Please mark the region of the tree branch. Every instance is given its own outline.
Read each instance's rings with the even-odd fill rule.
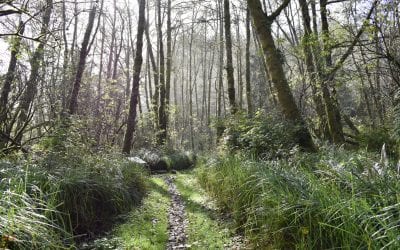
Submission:
[[[364,21],[362,26],[356,35],[353,41],[346,51],[335,65],[330,71],[328,75],[330,79],[332,79],[336,73],[342,66],[345,61],[351,53],[353,50],[355,46],[359,41],[359,39],[363,33],[365,29],[368,24],[367,22],[371,17],[374,10],[378,3],[378,0],[375,0],[367,16]]]
[[[21,12],[17,10],[7,9],[9,10],[1,10],[0,12],[0,16],[4,16],[14,14],[20,14]]]
[[[280,15],[281,11],[287,7],[290,2],[290,0],[284,0],[284,2],[270,15],[268,15],[268,18],[273,21],[274,20]]]

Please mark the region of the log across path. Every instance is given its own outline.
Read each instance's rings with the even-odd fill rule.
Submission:
[[[175,177],[171,176],[166,176],[165,181],[168,187],[168,191],[171,196],[171,205],[168,211],[168,231],[169,235],[167,247],[168,250],[179,249],[187,249],[186,240],[187,240],[186,229],[187,231],[188,222],[185,211],[185,205],[177,188],[174,182]]]

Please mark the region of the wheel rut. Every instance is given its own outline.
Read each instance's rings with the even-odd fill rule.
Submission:
[[[187,249],[186,240],[187,242],[187,236],[186,232],[188,227],[188,220],[185,211],[185,205],[177,188],[174,182],[174,176],[169,176],[164,179],[168,187],[168,191],[171,196],[171,205],[168,211],[168,229],[169,237],[167,245],[167,250],[180,249]]]

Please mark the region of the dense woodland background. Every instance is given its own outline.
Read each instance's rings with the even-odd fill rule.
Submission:
[[[137,155],[146,159],[167,155],[169,168],[186,156],[178,152],[191,151],[201,156],[197,175],[200,183],[226,210],[231,212],[241,231],[260,246],[270,245],[308,249],[344,246],[351,248],[389,248],[398,246],[399,200],[398,195],[400,126],[399,88],[400,84],[400,2],[396,0],[197,0],[137,0],[57,1],[1,0],[0,5],[0,137],[1,177],[0,188],[11,191],[22,200],[19,212],[32,207],[44,207],[49,214],[61,212],[71,216],[47,216],[45,220],[50,224],[68,221],[70,228],[65,225],[51,233],[52,239],[35,242],[64,245],[75,244],[64,235],[91,233],[95,235],[97,207],[110,206],[102,218],[110,218],[98,231],[108,230],[113,222],[111,215],[127,212],[132,204],[138,204],[146,192],[146,171],[126,159],[123,155]],[[79,189],[84,197],[92,197],[90,182],[107,184],[109,200],[119,199],[121,204],[93,204],[88,213],[68,199],[79,200]],[[1,195],[0,222],[0,236],[21,232],[23,245],[32,240],[32,233],[23,226],[10,230],[9,195]],[[43,198],[44,193],[62,189],[53,201],[64,201],[61,207]],[[269,206],[282,211],[272,222]],[[324,217],[325,211],[336,211],[339,216]],[[320,200],[332,193],[337,194],[336,200]],[[53,177],[57,179],[57,187],[47,184]],[[264,183],[266,189],[259,190],[257,183]],[[43,226],[43,236],[52,230]],[[228,199],[237,200],[240,204],[229,204]],[[127,184],[122,187],[113,186],[117,182]],[[268,190],[278,189],[274,197]],[[312,215],[321,219],[317,222],[311,220]],[[0,244],[10,244],[4,237]],[[233,183],[244,183],[240,188]],[[352,204],[353,210],[345,210]]]
[[[260,111],[266,114],[279,113],[284,107],[279,91],[292,93],[295,101],[285,104],[297,106],[311,133],[317,138],[341,144],[346,141],[355,144],[354,137],[362,129],[384,130],[393,125],[396,90],[399,84],[398,34],[399,28],[398,5],[397,1],[333,1],[329,2],[286,1],[280,15],[272,16],[280,3],[265,1],[258,7],[275,19],[269,26],[274,38],[275,48],[282,66],[289,89],[278,90],[273,81],[274,69],[263,60],[263,40],[252,25],[245,1],[231,1],[228,15],[224,17],[224,3],[220,1],[146,1],[146,6],[142,52],[143,58],[139,81],[139,89],[133,93],[138,98],[135,137],[132,142],[136,148],[156,145],[167,138],[169,146],[194,150],[215,148],[215,132],[221,121],[235,110],[252,114]],[[126,128],[130,99],[135,71],[134,62],[137,49],[138,4],[134,1],[64,2],[40,1],[5,1],[2,5],[2,69],[3,73],[1,102],[2,150],[7,151],[27,147],[42,137],[51,133],[65,113],[74,113],[84,125],[81,132],[94,140],[93,145],[102,147],[122,145]],[[80,88],[72,92],[78,77]]]

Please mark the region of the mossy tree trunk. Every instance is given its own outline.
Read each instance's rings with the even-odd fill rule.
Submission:
[[[319,131],[319,136],[325,136],[324,129],[326,123],[326,118],[323,100],[318,85],[319,77],[318,67],[315,66],[313,59],[313,48],[314,40],[312,36],[311,23],[311,19],[309,13],[308,5],[306,0],[299,0],[302,16],[303,25],[304,29],[304,34],[302,42],[302,45],[308,78],[309,79],[312,91],[312,97],[315,107],[317,115],[319,121],[317,126]]]
[[[255,29],[260,41],[263,51],[269,74],[277,93],[280,105],[286,118],[298,124],[299,128],[297,134],[298,143],[304,150],[315,151],[316,149],[310,133],[307,128],[304,120],[301,115],[300,111],[296,105],[294,98],[285,75],[279,53],[276,47],[272,34],[271,25],[275,19],[285,7],[289,4],[290,0],[286,0],[269,16],[263,11],[262,6],[259,0],[248,0],[248,6],[253,19]]]
[[[53,7],[53,0],[46,0],[46,9],[43,15],[42,21],[42,25],[40,33],[43,38],[34,52],[30,61],[31,69],[30,76],[26,84],[26,88],[22,95],[18,109],[18,113],[17,130],[15,138],[15,142],[18,146],[21,145],[23,134],[32,116],[30,113],[32,104],[37,93],[38,84],[38,80],[40,76],[40,71],[43,60],[45,46],[47,42],[48,27],[50,22],[51,15]]]
[[[22,39],[20,35],[23,35],[25,26],[21,20],[17,29],[17,36],[13,38],[11,46],[11,52],[9,64],[7,71],[1,91],[0,98],[0,150],[5,147],[8,141],[9,133],[6,128],[7,126],[8,112],[9,114],[8,106],[9,96],[12,90],[13,83],[15,78],[15,74],[17,67],[18,56],[20,51],[21,43],[21,39]]]
[[[333,96],[336,90],[333,81],[325,71],[321,80],[322,97],[323,96],[330,135],[332,140],[335,144],[341,144],[345,141],[339,108],[336,104],[335,96]],[[322,37],[324,53],[326,71],[333,66],[332,57],[330,45],[329,24],[327,18],[327,0],[320,0],[320,9],[322,32]]]

